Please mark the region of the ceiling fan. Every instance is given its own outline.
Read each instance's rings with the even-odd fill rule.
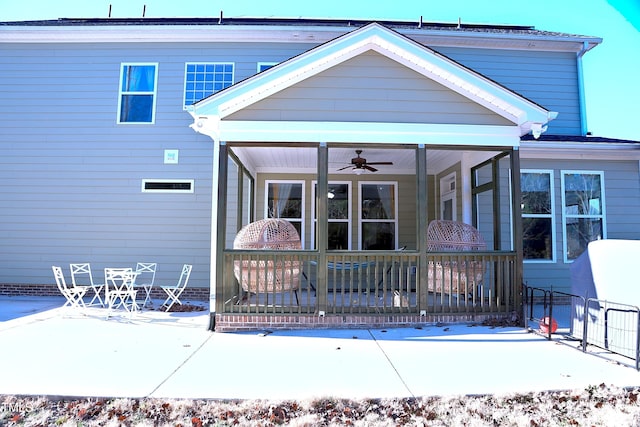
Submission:
[[[360,173],[364,171],[364,169],[368,170],[372,172],[376,172],[379,170],[370,165],[392,165],[392,162],[370,162],[368,163],[366,159],[360,156],[363,150],[355,150],[357,156],[351,159],[351,163],[347,166],[343,167],[337,170],[340,171],[348,168],[352,168],[356,173],[360,172]]]

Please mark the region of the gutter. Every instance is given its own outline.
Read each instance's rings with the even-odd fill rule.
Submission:
[[[582,49],[577,53],[577,69],[579,100],[580,115],[581,129],[581,135],[586,137],[588,130],[587,122],[586,105],[584,85],[584,80],[583,65],[582,58],[586,52],[590,49],[588,42],[584,41]]]

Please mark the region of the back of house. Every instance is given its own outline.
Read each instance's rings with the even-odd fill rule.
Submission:
[[[329,265],[310,282],[331,293],[330,273],[335,254],[405,250],[411,267],[402,270],[414,288],[428,276],[426,229],[431,220],[447,220],[472,224],[482,235],[490,252],[510,254],[515,263],[506,313],[518,308],[521,284],[570,291],[570,266],[591,241],[601,239],[640,239],[640,143],[588,135],[586,124],[582,56],[603,41],[598,37],[549,32],[532,27],[388,21],[373,23],[351,20],[218,18],[71,19],[0,23],[0,180],[0,294],[48,295],[57,293],[50,266],[89,262],[98,275],[106,267],[134,266],[138,262],[157,262],[156,283],[176,282],[183,264],[194,265],[185,297],[211,301],[212,312],[226,310],[221,296],[241,290],[233,275],[233,240],[242,226],[263,218],[285,218],[297,228],[306,265]],[[435,305],[427,296],[408,303],[408,312],[417,316],[428,314]],[[319,296],[310,314],[326,313],[328,302]],[[483,281],[498,281],[499,270],[488,269]],[[467,303],[449,302],[467,316]],[[491,306],[502,303],[488,290]]]

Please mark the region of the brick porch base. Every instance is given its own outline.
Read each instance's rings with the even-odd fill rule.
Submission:
[[[56,285],[44,284],[0,284],[0,296],[61,296],[61,295]],[[193,288],[187,287],[180,298],[181,300],[208,301],[210,293],[208,288]],[[158,287],[153,287],[151,295],[152,299],[160,299],[164,300],[167,296],[165,292]]]
[[[218,332],[228,332],[270,330],[319,329],[351,329],[413,327],[441,324],[459,324],[474,323],[478,324],[486,322],[493,324],[516,322],[513,314],[466,314],[444,315],[428,315],[424,316],[414,315],[338,315],[332,316],[302,315],[298,316],[278,315],[228,315],[211,313],[210,328]]]

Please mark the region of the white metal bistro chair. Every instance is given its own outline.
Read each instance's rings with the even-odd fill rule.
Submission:
[[[160,286],[166,293],[167,297],[162,306],[166,306],[166,311],[169,311],[175,303],[182,305],[182,303],[179,298],[182,293],[186,287],[192,270],[192,265],[184,264],[180,277],[176,285],[170,286]]]
[[[79,310],[85,307],[85,304],[83,298],[89,288],[75,287],[68,287],[61,267],[57,266],[52,266],[53,273],[56,281],[57,286],[62,295],[65,297],[66,301],[62,308],[67,307],[73,310]]]
[[[136,276],[135,281],[133,285],[134,289],[140,289],[144,290],[145,294],[144,300],[142,304],[142,308],[146,307],[151,299],[151,294],[152,288],[154,284],[157,266],[157,263],[142,263],[138,262],[136,266]]]
[[[95,283],[93,279],[91,268],[89,263],[72,263],[70,266],[72,283],[74,287],[83,287],[93,292],[93,296],[88,305],[92,306],[97,299],[100,306],[105,306],[100,295],[104,288],[104,283]]]
[[[139,307],[136,302],[137,291],[132,287],[135,280],[135,272],[130,268],[105,268],[105,302],[108,308],[107,319],[111,316],[112,311],[116,309],[122,308],[129,313],[130,318],[133,312],[137,312]]]

